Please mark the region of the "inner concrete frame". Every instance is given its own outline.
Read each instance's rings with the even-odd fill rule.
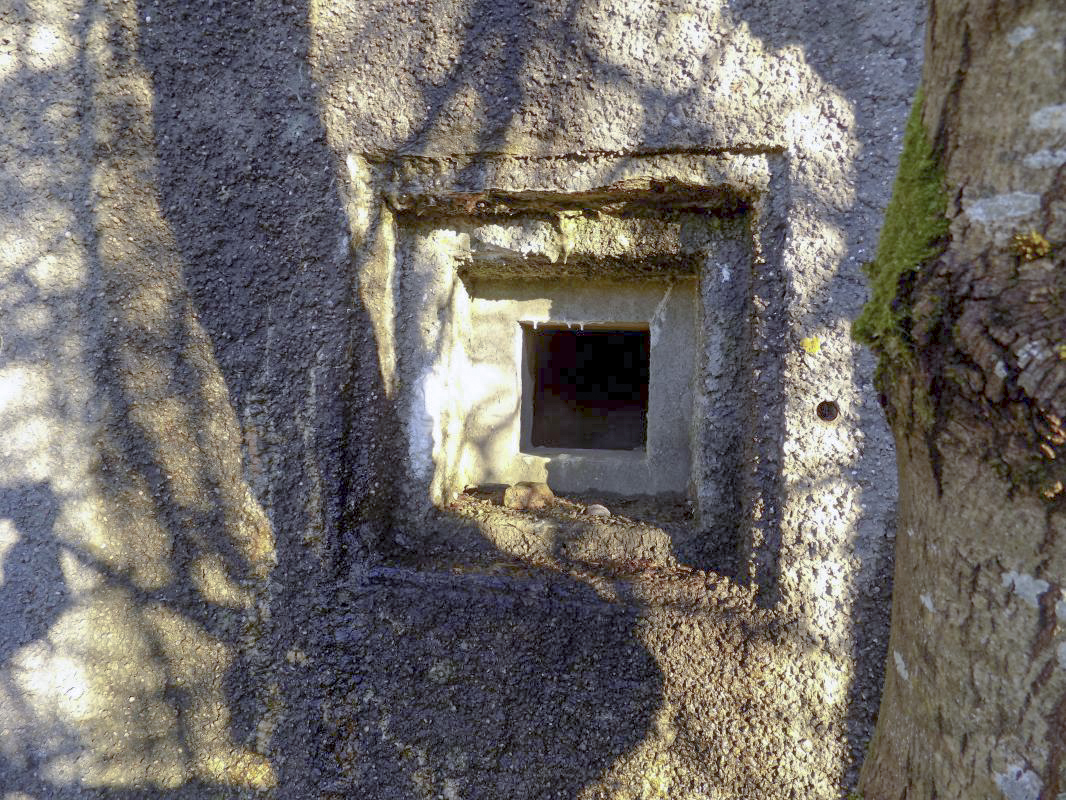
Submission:
[[[787,192],[781,189],[779,153],[674,154],[598,158],[599,170],[575,168],[575,160],[547,159],[517,175],[493,174],[493,161],[441,175],[405,177],[403,164],[395,171],[386,197],[395,222],[394,278],[397,399],[406,416],[407,473],[402,511],[411,517],[442,505],[470,484],[540,480],[565,493],[597,490],[627,494],[685,493],[694,503],[700,527],[733,533],[742,551],[773,547],[780,488],[772,465],[780,462],[780,438],[772,433],[780,417],[780,359],[766,343],[784,312],[779,257]],[[652,344],[647,448],[643,451],[552,451],[522,446],[522,324],[649,328]]]
[[[553,279],[547,276],[542,280],[462,282],[469,294],[464,301],[469,313],[454,320],[458,347],[451,349],[449,362],[440,366],[455,388],[462,426],[454,457],[459,463],[456,484],[513,483],[519,481],[545,481],[555,490],[566,492],[605,491],[629,495],[687,491],[690,474],[695,345],[697,338],[694,278],[617,280]],[[581,329],[648,329],[651,340],[647,446],[631,450],[547,447],[535,447],[531,441],[531,381],[524,360],[526,331],[542,325]],[[443,441],[444,430],[435,432],[435,441]]]

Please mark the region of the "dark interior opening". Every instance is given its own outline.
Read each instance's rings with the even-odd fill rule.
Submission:
[[[623,450],[644,449],[646,440],[648,400],[650,335],[647,330],[577,330],[525,327],[525,351],[531,412],[530,443],[536,447]]]

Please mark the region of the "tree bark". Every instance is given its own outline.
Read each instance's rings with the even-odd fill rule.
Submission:
[[[1052,800],[1066,791],[1066,426],[1066,11],[1061,0],[932,0],[928,20],[921,123],[944,180],[949,233],[939,255],[900,278],[892,306],[904,352],[870,336],[881,357],[881,391],[896,440],[900,478],[900,509],[892,624],[885,687],[877,728],[860,782],[864,798],[1006,797],[1015,800]]]

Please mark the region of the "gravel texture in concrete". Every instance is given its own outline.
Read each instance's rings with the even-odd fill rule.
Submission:
[[[893,455],[869,379],[873,364],[847,337],[865,293],[858,265],[872,254],[920,64],[921,7],[911,0],[866,2],[480,0],[231,2],[212,0],[20,0],[0,7],[0,785],[5,799],[247,797],[512,797],[835,798],[851,784],[875,714],[885,653],[895,491]],[[721,264],[700,274],[704,295],[745,282],[744,304],[721,310],[714,329],[742,325],[738,338],[706,343],[704,362],[741,382],[720,408],[696,408],[724,434],[699,446],[693,469],[720,476],[716,491],[692,498],[703,518],[730,520],[739,546],[725,558],[694,529],[583,519],[609,532],[564,561],[516,551],[454,508],[410,516],[420,465],[411,461],[418,373],[409,337],[436,309],[419,307],[400,251],[404,224],[441,200],[471,219],[502,204],[621,202],[617,212],[692,206],[734,214],[739,195],[750,200],[752,254],[743,277]],[[517,512],[519,533],[543,522],[536,512]],[[493,505],[480,512],[498,532],[506,518]],[[814,412],[827,399],[840,407],[832,423]],[[624,518],[624,497],[597,500]]]

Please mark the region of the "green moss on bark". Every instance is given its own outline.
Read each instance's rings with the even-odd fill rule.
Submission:
[[[891,199],[887,207],[876,258],[864,267],[870,282],[870,298],[852,327],[852,335],[856,340],[873,348],[879,357],[879,376],[883,379],[894,367],[913,365],[913,350],[909,333],[911,317],[909,290],[913,274],[942,254],[947,242],[946,195],[942,170],[922,123],[923,92],[919,88],[905,131],[903,149]]]

